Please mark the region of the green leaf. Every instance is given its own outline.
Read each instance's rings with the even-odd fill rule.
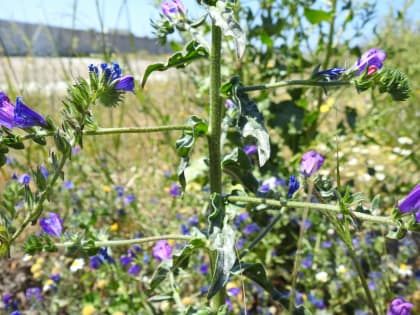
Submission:
[[[190,41],[185,47],[183,51],[176,52],[176,53],[169,57],[166,63],[159,63],[153,64],[148,66],[143,76],[141,86],[144,87],[148,78],[152,72],[157,71],[165,71],[171,68],[181,68],[186,66],[193,61],[197,59],[209,57],[208,49],[196,41]]]
[[[312,315],[312,313],[306,308],[302,305],[300,305],[296,307],[293,311],[292,315]]]
[[[167,260],[164,260],[159,266],[157,270],[154,272],[150,285],[150,289],[153,290],[157,288],[166,278],[167,276],[171,271],[171,265],[167,262],[171,262]]]
[[[209,211],[210,213],[208,217],[209,225],[208,234],[211,235],[214,233],[216,228],[219,230],[222,230],[225,214],[224,202],[222,196],[218,193],[214,193],[211,197],[210,203],[209,206],[210,207]]]
[[[309,8],[305,8],[304,10],[304,14],[307,20],[312,24],[318,24],[324,21],[325,21],[329,22],[335,13],[334,11],[327,12],[327,11],[311,9]]]
[[[380,195],[379,194],[375,196],[371,203],[370,210],[370,212],[372,212],[379,208],[380,199]]]
[[[240,148],[235,148],[232,152],[224,157],[222,161],[222,165],[223,171],[230,175],[234,180],[239,180],[243,184],[245,188],[255,193],[257,192],[259,184],[257,180],[252,173],[252,165],[249,158],[244,151]]]
[[[230,274],[233,267],[236,259],[235,244],[235,232],[230,225],[224,225],[222,230],[215,228],[213,233],[209,236],[211,248],[217,251],[216,264],[215,269],[212,276],[212,280],[210,286],[207,297],[210,300],[219,290],[225,286],[229,279]]]
[[[241,28],[239,24],[235,19],[233,11],[228,4],[228,1],[224,0],[220,0],[216,2],[216,6],[212,6],[208,7],[208,11],[213,20],[216,25],[220,27],[225,37],[233,38],[235,44],[237,57],[239,59],[242,57],[246,47],[246,34]]]

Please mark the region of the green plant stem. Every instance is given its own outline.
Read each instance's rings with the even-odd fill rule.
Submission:
[[[61,158],[60,162],[51,180],[45,189],[41,194],[34,207],[27,215],[22,223],[12,236],[9,243],[11,244],[23,231],[29,223],[34,222],[38,219],[42,212],[43,208],[43,204],[51,190],[54,186],[57,180],[60,176],[63,168],[67,159],[67,155],[63,154]]]
[[[374,315],[379,315],[376,308],[375,303],[371,294],[366,278],[364,274],[364,271],[357,258],[357,256],[351,244],[347,244],[347,241],[346,243],[347,247],[352,260],[356,268],[364,290],[367,298],[367,302],[373,314]]]
[[[241,202],[249,204],[256,204],[254,205],[264,204],[275,207],[279,208],[283,207],[290,208],[305,208],[323,211],[326,211],[339,214],[341,211],[339,205],[324,204],[304,202],[297,201],[281,200],[268,199],[253,197],[232,196],[228,196],[227,199],[230,202]],[[353,216],[361,220],[375,223],[388,225],[393,226],[398,226],[391,217],[385,216],[375,216],[367,214],[353,211],[355,212],[352,212]]]
[[[305,233],[305,223],[308,217],[309,211],[308,207],[304,207],[301,221],[300,225],[298,238],[296,248],[296,253],[293,266],[291,277],[291,292],[289,300],[289,313],[293,314],[296,298],[295,300],[296,293],[295,288],[296,290],[297,279],[299,268],[301,264],[303,241]],[[313,187],[313,182],[309,181],[307,197],[307,203],[309,203],[310,197],[312,195]],[[305,182],[308,182],[306,178],[305,177]]]
[[[175,131],[192,130],[192,126],[180,125],[168,125],[164,126],[140,127],[131,127],[109,128],[100,128],[93,130],[83,130],[83,135],[88,136],[110,135],[117,134],[132,134],[149,133],[160,132]],[[44,137],[53,136],[56,132],[44,132],[40,132],[35,135],[38,136],[46,136]],[[22,137],[22,140],[30,139],[34,137],[34,134],[29,134]]]
[[[221,141],[222,106],[220,94],[221,80],[221,45],[222,33],[220,28],[212,20],[211,32],[212,36],[210,60],[210,106],[209,125],[207,137],[208,138],[209,170],[210,190],[211,194],[217,193],[221,194],[222,192],[221,150]],[[225,304],[226,293],[224,288],[221,288],[212,300],[212,305],[216,310],[221,306]],[[217,251],[211,251],[211,261],[213,273],[216,268],[217,255]]]
[[[286,80],[284,81],[280,81],[267,84],[248,86],[246,86],[239,88],[240,91],[247,92],[263,90],[274,89],[282,87],[291,86],[310,86],[327,88],[328,87],[332,87],[347,86],[352,84],[351,81],[338,80],[336,81],[326,81],[304,80]]]
[[[171,234],[166,235],[160,235],[156,236],[139,238],[131,239],[118,240],[98,241],[94,241],[94,247],[105,247],[120,246],[153,242],[161,240],[178,240],[189,241],[195,237],[190,236]],[[74,242],[64,242],[62,243],[56,243],[55,246],[59,248],[64,248],[74,246]]]

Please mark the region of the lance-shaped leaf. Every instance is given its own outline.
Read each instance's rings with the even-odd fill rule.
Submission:
[[[186,66],[193,61],[197,59],[204,58],[208,57],[209,53],[207,48],[196,41],[190,41],[185,47],[183,51],[176,52],[176,53],[169,57],[166,63],[156,63],[148,66],[143,76],[141,86],[144,87],[148,78],[152,72],[157,71],[165,71],[171,68],[181,68]]]
[[[196,116],[192,116],[187,120],[186,125],[193,127],[189,130],[185,130],[180,138],[176,142],[176,148],[177,152],[181,159],[177,172],[179,181],[184,191],[186,186],[185,171],[189,164],[189,156],[195,142],[197,138],[206,134],[208,127],[208,123]]]
[[[223,171],[230,175],[233,179],[241,182],[244,186],[244,187],[256,194],[259,184],[257,180],[252,173],[252,165],[249,158],[244,151],[240,148],[235,148],[232,152],[224,157],[222,161],[222,165]]]
[[[235,42],[236,52],[238,59],[242,57],[244,53],[246,46],[246,34],[241,28],[239,24],[235,19],[234,12],[226,0],[220,0],[216,2],[216,6],[209,6],[208,11],[213,20],[216,25],[220,27],[224,35],[224,36],[233,38],[234,42]]]
[[[240,103],[241,112],[238,124],[241,131],[242,136],[245,138],[249,136],[256,140],[258,149],[259,165],[262,166],[265,164],[270,157],[270,146],[269,135],[267,130],[265,126],[264,117],[258,109],[257,105],[254,101],[250,100],[246,93],[238,92],[235,99],[239,105]]]
[[[230,274],[233,267],[236,259],[235,246],[235,233],[230,225],[224,225],[222,229],[215,228],[213,233],[210,236],[210,244],[212,249],[217,251],[216,263],[214,272],[213,272],[211,284],[208,293],[207,298],[210,299],[222,288],[225,286],[229,279]]]
[[[334,11],[327,12],[327,11],[305,8],[304,11],[304,15],[311,24],[318,24],[324,21],[329,22],[336,12]]]

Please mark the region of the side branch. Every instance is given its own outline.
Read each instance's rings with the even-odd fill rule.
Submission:
[[[339,214],[341,211],[338,205],[325,204],[302,202],[296,201],[268,199],[252,197],[232,196],[228,196],[227,199],[230,202],[240,202],[257,205],[260,204],[264,204],[279,208],[283,207],[292,208],[305,208],[317,210],[322,210],[331,212]],[[379,216],[375,216],[355,211],[351,213],[357,218],[361,220],[370,222],[390,225],[397,226],[397,224],[393,221],[391,217]]]
[[[310,86],[326,88],[329,87],[346,86],[351,85],[351,81],[338,80],[336,81],[326,81],[304,80],[288,80],[286,81],[280,81],[272,83],[259,85],[248,86],[240,87],[239,90],[245,92],[273,89],[282,87],[291,86]]]
[[[190,236],[170,234],[166,235],[163,235],[148,237],[139,238],[122,240],[94,241],[94,247],[102,247],[119,246],[137,244],[159,241],[160,240],[179,240],[188,241],[194,239],[194,237]],[[74,242],[64,242],[62,243],[56,243],[55,246],[59,248],[64,248],[74,246]]]

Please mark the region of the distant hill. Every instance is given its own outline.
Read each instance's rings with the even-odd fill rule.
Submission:
[[[171,52],[168,47],[159,46],[156,40],[144,37],[137,37],[127,32],[123,32],[116,30],[103,34],[93,30],[79,30],[45,25],[3,20],[0,20],[0,55],[19,56],[31,55],[40,56],[84,56],[99,53],[106,51],[127,53],[144,51],[153,54],[161,54]]]

